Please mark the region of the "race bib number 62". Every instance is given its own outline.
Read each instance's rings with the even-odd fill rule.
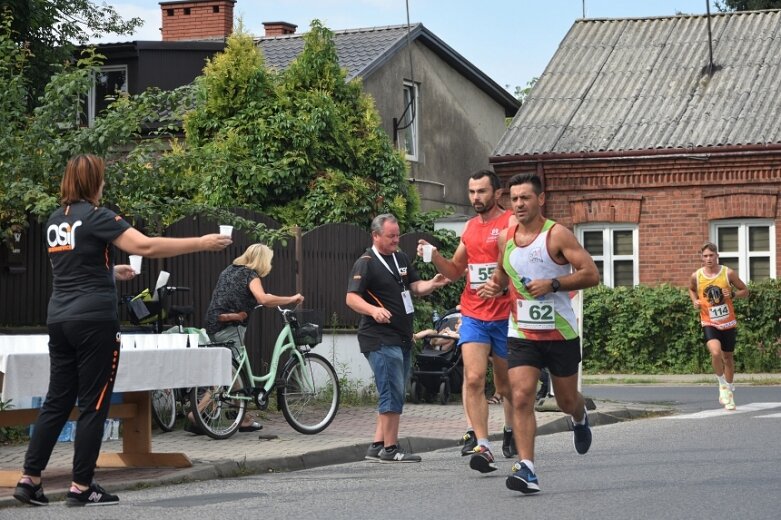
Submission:
[[[551,300],[519,300],[517,302],[517,314],[519,327],[523,329],[544,330],[550,330],[555,329],[555,313],[554,302]]]

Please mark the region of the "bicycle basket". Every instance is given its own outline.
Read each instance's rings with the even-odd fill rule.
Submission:
[[[127,302],[128,310],[130,321],[133,325],[139,325],[153,323],[158,320],[158,313],[163,313],[164,318],[165,312],[161,307],[160,302],[153,301],[147,288]]]
[[[319,324],[320,320],[320,315],[319,311],[309,310],[297,310],[295,314],[298,326],[294,326],[292,331],[295,345],[306,345],[313,346],[322,342],[322,328]]]

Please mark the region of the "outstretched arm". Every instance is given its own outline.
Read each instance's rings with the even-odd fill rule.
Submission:
[[[297,305],[304,301],[304,297],[300,294],[296,294],[292,296],[280,296],[274,295],[265,291],[259,278],[255,278],[249,283],[249,288],[258,303],[265,306],[272,306]]]
[[[439,273],[429,280],[419,280],[410,284],[410,289],[413,295],[418,296],[425,296],[432,293],[433,291],[450,283],[450,279],[443,274]]]
[[[166,258],[183,254],[204,251],[220,251],[232,243],[231,237],[218,234],[209,234],[198,237],[182,238],[160,237],[149,237],[131,227],[126,230],[113,240],[113,244],[127,253],[141,255],[148,258]]]

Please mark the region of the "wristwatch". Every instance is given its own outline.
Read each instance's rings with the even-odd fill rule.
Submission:
[[[560,288],[560,283],[558,279],[554,278],[550,280],[552,281],[551,282],[552,292],[557,293]]]

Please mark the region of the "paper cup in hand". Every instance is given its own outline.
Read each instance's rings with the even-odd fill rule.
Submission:
[[[139,255],[129,255],[129,259],[131,267],[136,274],[140,274],[141,272],[142,259],[143,257]]]
[[[229,225],[220,225],[219,227],[220,231],[220,235],[224,235],[229,237],[233,236],[232,235],[233,226]]]
[[[430,244],[426,244],[422,246],[422,257],[424,262],[429,263],[432,261],[432,256],[434,247]]]

